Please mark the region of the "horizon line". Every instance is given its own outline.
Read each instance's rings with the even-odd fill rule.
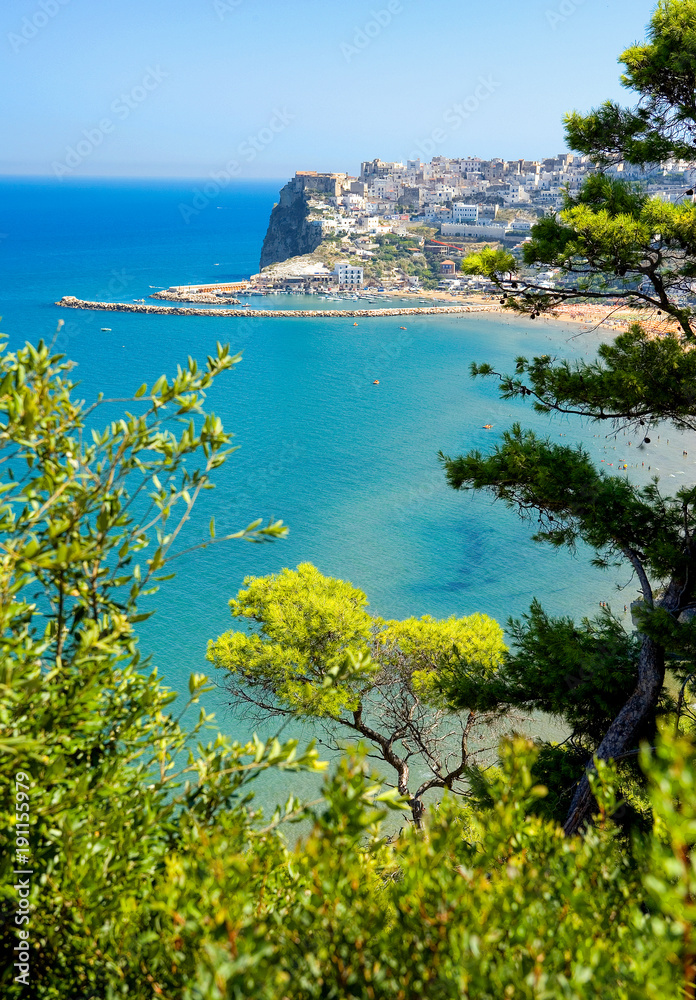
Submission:
[[[58,185],[80,183],[94,181],[126,181],[143,180],[181,182],[211,182],[211,174],[170,175],[142,174],[92,174],[59,178],[51,173],[27,173],[5,172],[0,169],[0,180],[53,181]],[[239,177],[230,179],[230,184],[247,183],[272,183],[280,181],[286,182],[288,175],[279,175],[272,177]]]

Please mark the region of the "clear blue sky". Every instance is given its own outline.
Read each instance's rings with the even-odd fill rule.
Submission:
[[[586,109],[609,97],[628,98],[619,83],[618,52],[643,35],[655,0],[476,0],[439,4],[416,0],[361,0],[340,4],[317,0],[5,0],[0,11],[0,88],[3,95],[0,174],[54,174],[62,163],[75,178],[104,175],[203,177],[235,160],[239,177],[282,178],[297,169],[357,171],[362,158],[402,159],[418,153],[538,158],[563,150],[562,113],[573,108]],[[466,119],[454,107],[468,108]]]

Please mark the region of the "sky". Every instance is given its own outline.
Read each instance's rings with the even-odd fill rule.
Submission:
[[[419,0],[358,0],[339,4],[317,0],[4,0],[0,13],[0,175],[38,175],[76,179],[102,176],[143,177],[207,177],[230,168],[240,179],[284,178],[301,169],[358,173],[362,159],[429,159],[435,155],[539,159],[565,150],[562,115],[571,109],[586,110],[609,98],[631,101],[619,82],[618,53],[643,36],[655,0],[463,0],[445,5]]]

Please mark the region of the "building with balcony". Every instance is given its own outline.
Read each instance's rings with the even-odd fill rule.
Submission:
[[[347,263],[337,263],[334,269],[334,273],[337,278],[339,286],[357,287],[363,284],[364,269],[362,267],[351,265]]]

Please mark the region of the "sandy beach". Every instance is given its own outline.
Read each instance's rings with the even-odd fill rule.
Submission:
[[[678,325],[674,319],[655,309],[644,309],[607,303],[566,303],[541,314],[541,318],[558,320],[616,332],[625,332],[633,323],[640,323],[646,330],[659,335],[678,330]],[[501,305],[499,295],[457,295],[445,293],[441,291],[422,292],[419,297],[450,304],[460,303],[480,307],[483,311],[514,315],[523,315]]]

